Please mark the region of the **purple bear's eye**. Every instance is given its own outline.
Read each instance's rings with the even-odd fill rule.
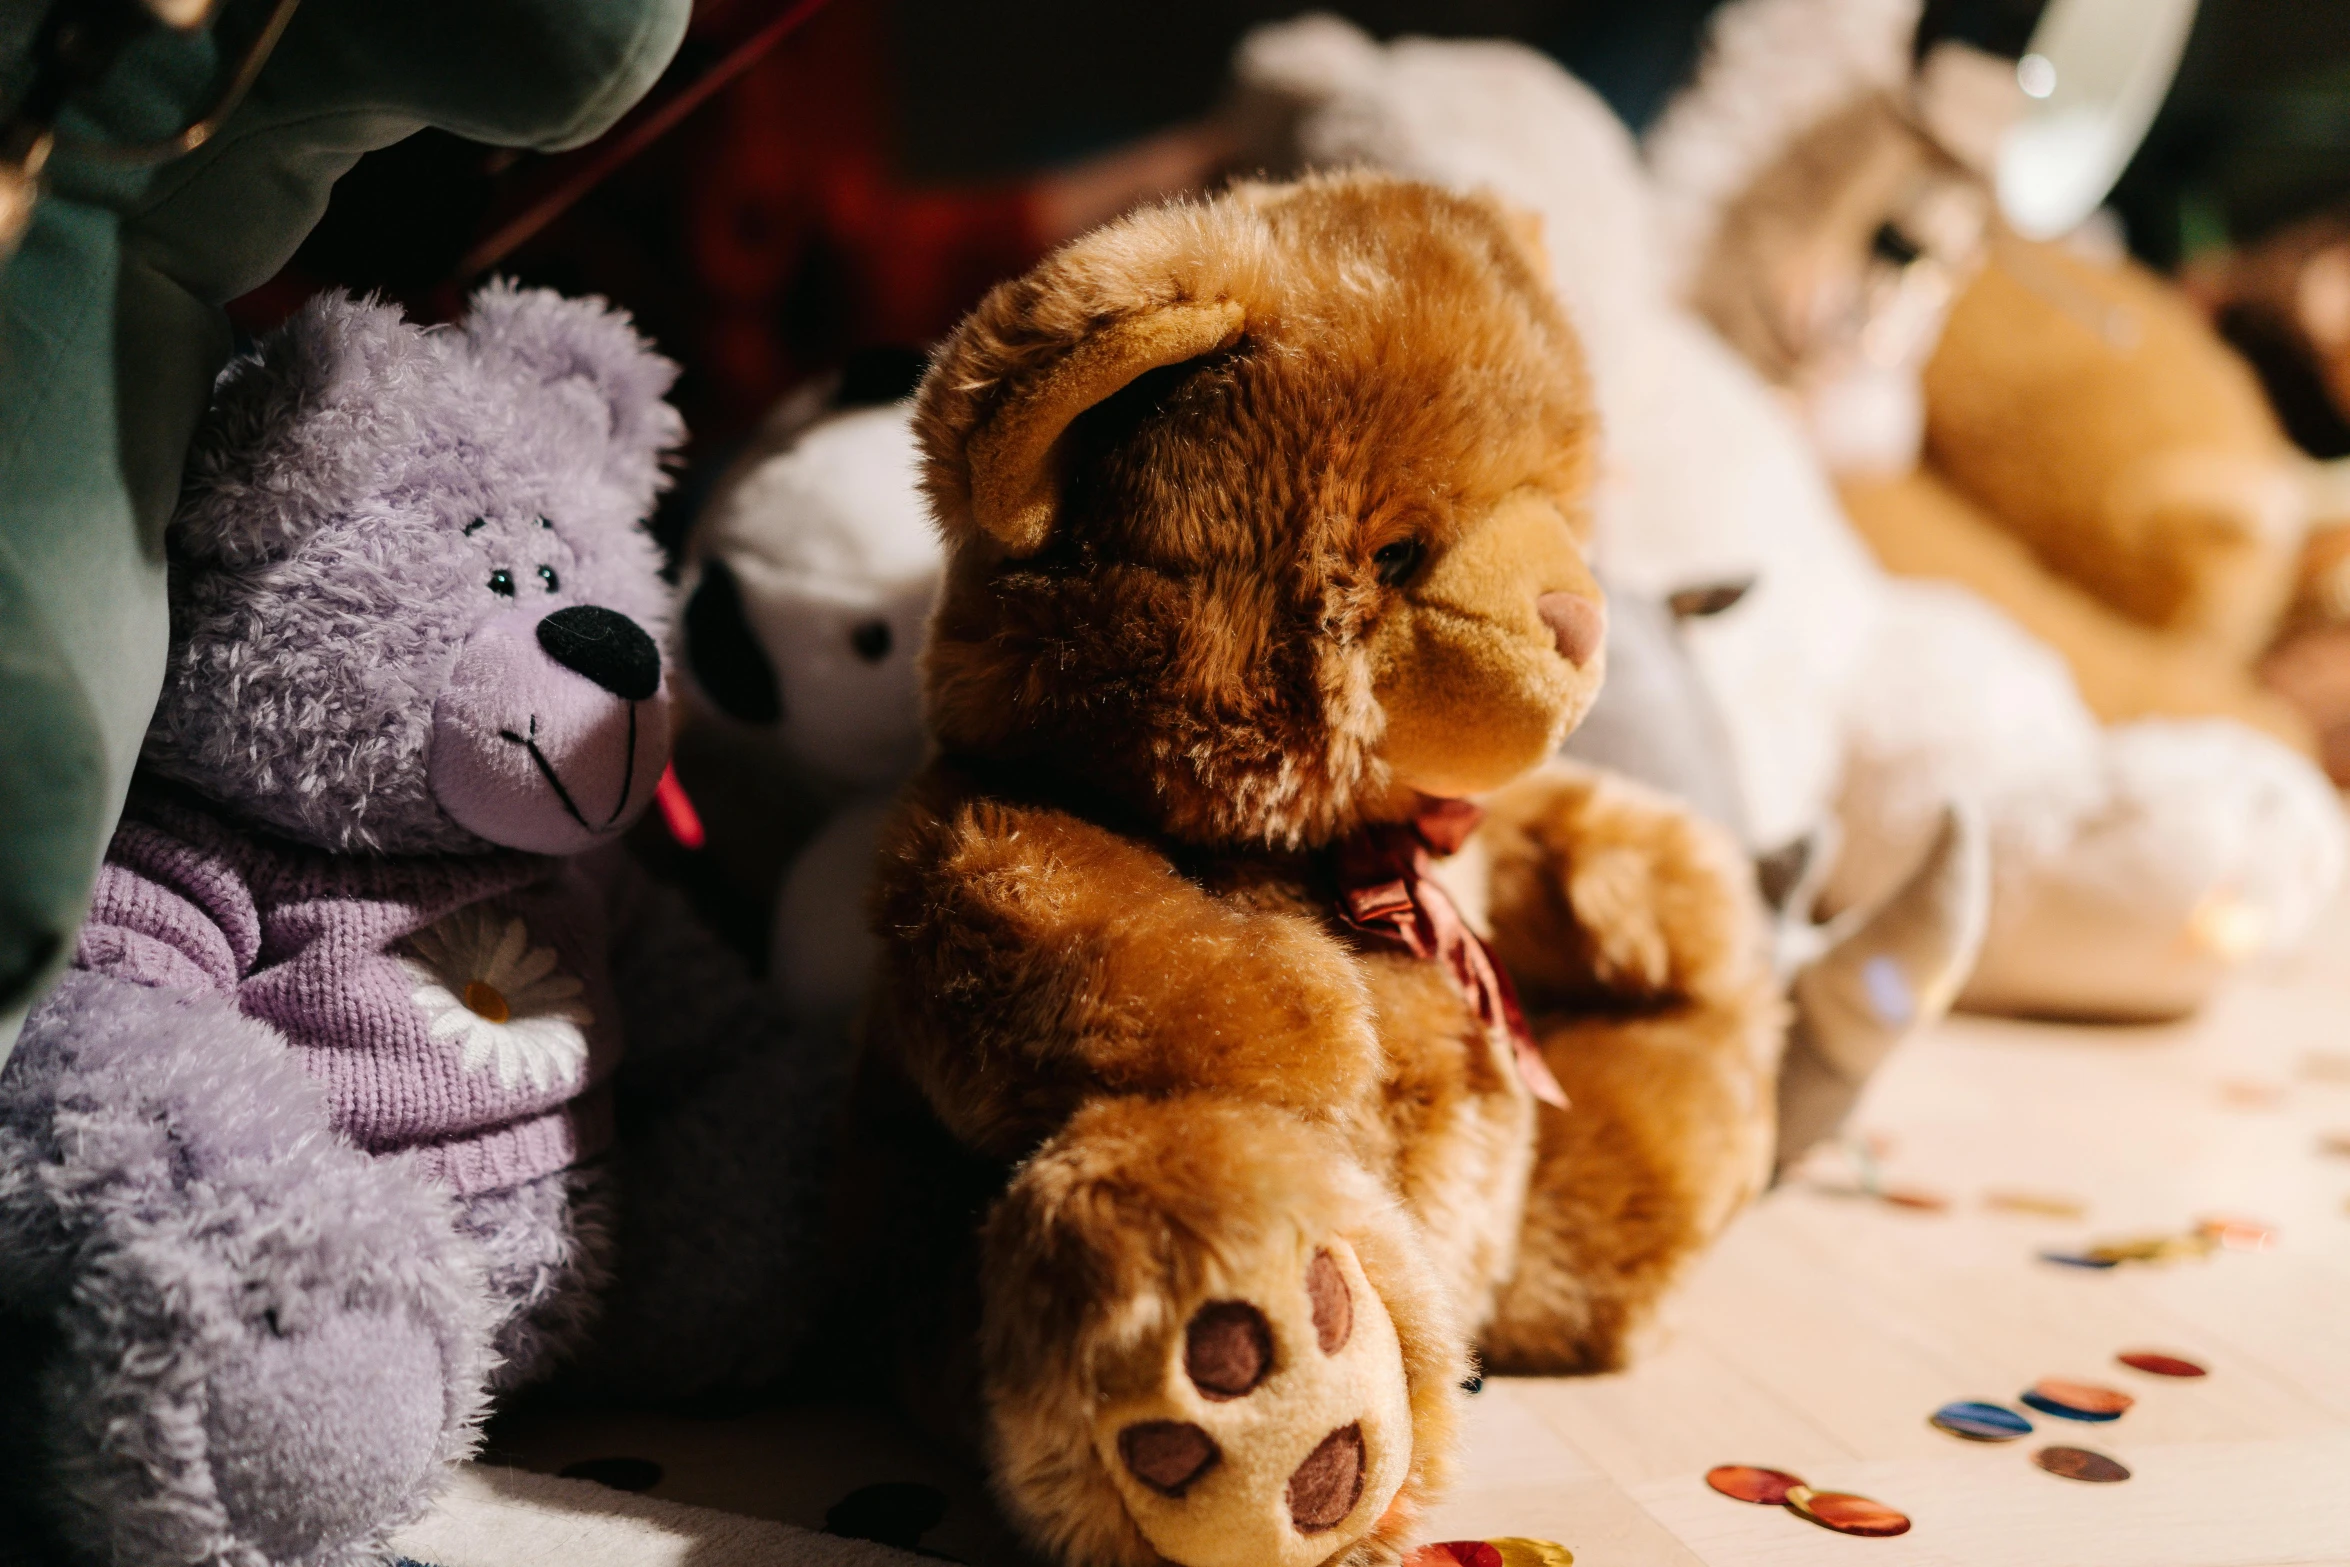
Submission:
[[[493,571],[488,580],[488,586],[493,592],[506,597],[513,597],[516,591],[512,571],[501,568]]]
[[[542,565],[537,570],[537,574],[542,581],[547,591],[552,592],[559,591],[559,580],[555,569],[550,566]]]

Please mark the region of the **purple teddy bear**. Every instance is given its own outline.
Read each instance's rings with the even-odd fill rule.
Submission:
[[[72,971],[28,1023],[0,1090],[0,1532],[119,1567],[323,1567],[369,1560],[471,1444],[489,1395],[567,1369],[607,1389],[657,1397],[753,1386],[779,1375],[815,1310],[824,1142],[845,1064],[789,1029],[761,988],[662,891],[640,881],[615,841],[651,800],[670,744],[662,649],[670,597],[643,526],[682,426],[663,398],[675,371],[603,305],[491,285],[461,327],[424,331],[380,304],[322,297],[222,375],[172,531],[170,673]]]

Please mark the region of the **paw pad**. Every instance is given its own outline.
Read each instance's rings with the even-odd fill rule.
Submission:
[[[1299,1246],[1278,1235],[1258,1252],[1241,1247],[1219,1267],[1216,1282],[1162,1319],[1174,1329],[1148,1347],[1148,1382],[1104,1405],[1096,1416],[1096,1451],[1158,1559],[1201,1567],[1322,1567],[1380,1521],[1406,1482],[1413,1444],[1412,1408],[1396,1326],[1349,1240],[1336,1236]]]
[[[1330,1433],[1299,1465],[1287,1482],[1286,1497],[1289,1512],[1300,1532],[1309,1534],[1332,1529],[1352,1512],[1362,1493],[1365,1462],[1365,1446],[1359,1422]]]
[[[1261,1311],[1244,1301],[1219,1301],[1205,1305],[1193,1318],[1187,1331],[1185,1370],[1202,1395],[1215,1401],[1239,1398],[1254,1390],[1270,1371],[1273,1357],[1271,1328]]]
[[[1353,1320],[1352,1299],[1340,1268],[1327,1249],[1316,1252],[1306,1276],[1306,1287],[1319,1348],[1326,1355],[1335,1354],[1344,1347],[1352,1332]]]
[[[1221,1456],[1213,1439],[1197,1425],[1172,1421],[1151,1421],[1130,1426],[1120,1433],[1118,1447],[1128,1469],[1146,1484],[1168,1497],[1180,1498],[1192,1483],[1214,1466]]]

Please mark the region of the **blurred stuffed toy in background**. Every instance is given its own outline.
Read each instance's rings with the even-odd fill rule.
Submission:
[[[2303,546],[2281,635],[2259,666],[2263,681],[2297,708],[2316,732],[2320,756],[2335,782],[2350,787],[2350,214],[2332,210],[2290,225],[2246,248],[2199,257],[2182,281],[2213,315],[2219,329],[2254,363],[2289,433],[2306,452],[2333,460],[2326,473],[2339,498],[2325,509],[2335,525],[2313,527]]]
[[[1739,0],[1718,14],[1700,71],[1647,139],[1663,212],[1688,299],[1747,360],[1793,399],[1860,532],[1892,570],[1965,582],[2065,656],[2090,708],[2107,721],[2167,715],[2236,717],[2306,750],[2307,722],[2254,678],[2292,592],[2303,536],[2339,505],[2335,487],[2287,442],[2257,382],[2184,296],[2104,238],[2035,243],[1998,221],[1991,153],[2025,99],[2011,62],[1948,39],[1920,49],[1914,0]]]
[[[1736,0],[1715,16],[1701,69],[1645,140],[1669,243],[1689,300],[1796,404],[1860,534],[1891,570],[1963,583],[2064,658],[2082,699],[2100,719],[2232,718],[2309,750],[2308,720],[2257,681],[2255,667],[2293,598],[2304,538],[2340,510],[2339,485],[2287,442],[2257,382],[2182,294],[2089,228],[2063,243],[2029,241],[2006,228],[1992,190],[1993,150],[2026,101],[2012,58],[1923,33],[1914,0]],[[2142,968],[2105,946],[2103,988],[2180,1002],[2321,906],[2329,880],[2292,884],[2293,843],[2336,843],[2335,817],[2290,761],[2223,727],[2132,724],[2113,733],[2131,768],[2141,870],[2123,873],[2112,838],[2024,928],[2016,962],[2038,969],[2056,929],[2137,926]],[[2235,807],[2275,821],[2266,881],[2221,850],[2183,878],[2183,844],[2244,843],[2215,794],[2192,808],[2191,793],[2240,788]],[[2000,985],[1997,923],[1978,999],[2035,1010],[2022,987]],[[2338,874],[2338,845],[2308,863],[2322,878]]]
[[[916,484],[917,455],[906,402],[842,406],[837,387],[820,386],[781,405],[715,489],[688,542],[677,662],[688,672],[680,773],[700,805],[732,888],[772,921],[763,943],[770,978],[803,1017],[839,1029],[863,1001],[875,950],[862,916],[881,816],[924,756],[917,664],[938,587],[942,546]]]

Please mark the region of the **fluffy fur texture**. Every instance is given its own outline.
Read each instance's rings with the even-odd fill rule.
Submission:
[[[33,1017],[0,1085],[0,1300],[17,1334],[40,1346],[9,1406],[38,1413],[33,1472],[45,1474],[61,1537],[106,1561],[218,1563],[223,1567],[362,1560],[436,1465],[468,1451],[482,1405],[494,1308],[483,1287],[483,1257],[457,1237],[454,1204],[389,1164],[322,1137],[319,1092],[277,1042],[226,1006],[77,974]]]
[[[863,1233],[911,1394],[986,1448],[1004,1504],[1038,1545],[1069,1562],[1206,1567],[1393,1562],[1449,1465],[1454,1385],[1487,1324],[1514,1365],[1560,1370],[1614,1364],[1682,1265],[1762,1178],[1780,1017],[1750,878],[1732,843],[1681,807],[1558,764],[1532,771],[1591,700],[1596,592],[1580,557],[1593,428],[1574,338],[1550,297],[1526,227],[1489,202],[1369,175],[1262,188],[1137,215],[1077,243],[987,299],[935,359],[916,414],[950,558],[926,669],[938,750],[886,828],[875,912],[882,942],[850,1186],[889,1227]],[[1437,795],[1489,790],[1497,825],[1471,838],[1447,878],[1512,959],[1571,1110],[1539,1112],[1507,1047],[1442,966],[1354,934],[1333,910],[1346,846]]]
[[[1434,553],[1514,490],[1534,489],[1582,536],[1591,421],[1573,341],[1526,251],[1505,227],[1459,234],[1447,209],[1382,226],[1380,242],[1412,253],[1367,255],[1364,216],[1341,208],[1255,207],[1245,198],[1211,207],[1169,209],[1148,230],[1114,227],[992,296],[959,332],[952,373],[933,372],[917,418],[951,562],[929,652],[930,724],[945,747],[1083,771],[1184,838],[1294,846],[1324,842],[1387,789],[1377,750],[1391,706],[1376,700],[1375,577],[1334,557],[1418,537]],[[1054,453],[1084,475],[1063,489],[1061,526],[1035,558],[1008,566],[977,515],[969,444],[990,418],[1026,399],[1098,325],[1211,300],[1248,301],[1255,355],[1167,368],[1089,409]],[[1162,395],[1230,432],[1218,443],[1162,437],[1146,418]],[[1096,570],[1076,571],[1094,529],[1152,527]],[[1483,411],[1495,400],[1523,409],[1523,423],[1498,426]],[[1353,353],[1310,353],[1318,338],[1343,334]],[[1105,728],[1137,742],[1122,756],[1103,752]],[[1312,524],[1342,517],[1348,533],[1326,540]],[[1411,469],[1386,454],[1415,452]]]
[[[323,298],[228,374],[217,418],[198,433],[186,511],[173,536],[174,664],[149,749],[171,807],[125,835],[193,819],[187,840],[247,845],[242,857],[158,854],[100,888],[108,913],[0,1076],[0,1400],[0,1517],[60,1560],[124,1567],[360,1567],[469,1449],[489,1395],[573,1366],[591,1386],[680,1397],[772,1380],[799,1344],[814,1299],[826,1141],[844,1063],[794,1037],[766,992],[614,850],[568,866],[501,851],[453,818],[438,764],[452,733],[442,698],[488,635],[529,696],[633,737],[637,774],[610,807],[614,833],[640,810],[667,749],[658,643],[667,599],[642,523],[678,424],[659,397],[671,372],[613,311],[494,286],[463,328],[424,332],[377,305]],[[436,1052],[414,1018],[334,1009],[395,965],[356,1011],[404,1006],[415,983],[371,940],[408,907],[403,890],[493,863],[524,890],[490,908],[517,988],[568,977],[549,1019],[617,1032],[632,1048],[616,1077],[617,1139],[599,1161],[453,1196],[426,1175],[429,1158],[481,1127],[457,1125],[413,1153],[370,1153],[335,1132],[334,1109],[363,1078],[399,1109],[422,1103],[388,1039],[406,1027],[417,1071],[464,1083],[459,1032]],[[565,976],[524,895],[557,875],[595,940]],[[561,821],[549,779],[518,772],[505,821]],[[529,1003],[466,985],[462,1028],[505,1023]],[[343,868],[286,897],[275,883],[318,863]]]
[[[683,430],[663,396],[674,373],[618,314],[495,283],[480,293],[462,326],[420,333],[392,307],[323,295],[223,375],[208,438],[191,459],[188,500],[172,531],[173,639],[165,689],[144,752],[147,765],[216,799],[234,799],[245,818],[323,848],[395,853],[472,852],[485,840],[451,817],[427,776],[437,701],[471,636],[493,612],[549,604],[603,605],[661,637],[669,608],[655,547],[640,525],[662,484],[661,461]],[[489,584],[501,569],[513,584],[503,595]]]
[[[2345,833],[2321,779],[2260,735],[2233,734],[2224,751],[2263,758],[2256,767],[2208,769],[2178,752],[2212,745],[2211,730],[2168,726],[2132,742],[2098,728],[2062,664],[1998,610],[1952,589],[1887,576],[1843,515],[1818,461],[1759,378],[1661,288],[1647,249],[1650,186],[1621,127],[1581,85],[1529,50],[1406,39],[1384,49],[1328,20],[1261,32],[1241,54],[1244,88],[1285,101],[1285,141],[1255,151],[1270,166],[1374,160],[1461,189],[1488,188],[1545,215],[1557,288],[1591,348],[1592,385],[1608,434],[1595,557],[1614,579],[1653,594],[1747,578],[1755,585],[1731,610],[1688,625],[1683,636],[1728,728],[1749,823],[1761,847],[1776,848],[1835,818],[1844,829],[1836,898],[1870,901],[1901,880],[1939,829],[1950,800],[1973,801],[1992,834],[1995,893],[1975,1003],[2085,1016],[2140,1016],[2187,1007],[2253,949],[2289,947],[2341,876]],[[2028,915],[2033,887],[2095,888],[2066,927]],[[2231,863],[2175,853],[2166,834],[2187,818]],[[2141,807],[2194,775],[2206,781],[2157,813]],[[2055,954],[2078,941],[2080,965]],[[2182,949],[2214,960],[2183,965]]]

